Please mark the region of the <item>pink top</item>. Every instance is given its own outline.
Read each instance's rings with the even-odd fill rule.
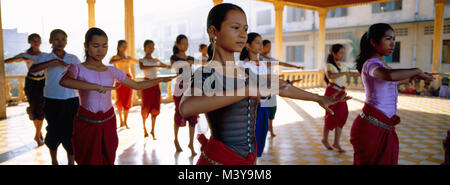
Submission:
[[[74,74],[75,79],[78,80],[98,84],[104,86],[113,86],[115,81],[119,81],[120,82],[126,79],[126,74],[117,68],[112,66],[108,66],[108,70],[101,72],[91,70],[85,67],[81,64],[71,64],[68,69],[70,71]],[[96,114],[99,111],[105,112],[112,108],[112,100],[111,91],[107,91],[107,93],[103,94],[93,90],[78,90],[81,104],[82,107]]]
[[[390,118],[396,114],[397,108],[397,100],[398,92],[397,88],[398,82],[388,81],[376,78],[373,76],[374,71],[380,67],[391,69],[383,64],[384,63],[377,58],[372,58],[367,60],[363,66],[361,74],[363,85],[364,83],[366,99],[365,102],[375,107],[384,113],[388,117]]]

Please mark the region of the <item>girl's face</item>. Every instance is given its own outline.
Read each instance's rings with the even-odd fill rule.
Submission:
[[[184,39],[181,39],[180,43],[176,43],[177,48],[178,46],[179,52],[186,52],[188,49],[188,40],[186,38],[182,38]]]
[[[258,54],[262,52],[263,45],[262,42],[262,38],[261,36],[257,36],[251,43],[247,43],[246,46],[249,51],[250,52],[256,54]]]
[[[270,53],[271,47],[271,43],[267,43],[264,47],[263,45],[262,53],[266,53],[266,54]]]
[[[127,49],[127,45],[129,45],[125,42],[124,42],[120,45],[119,45],[118,49],[120,53],[125,53]]]
[[[87,50],[88,54],[88,56],[97,61],[102,61],[105,56],[106,56],[108,48],[108,41],[107,37],[99,35],[93,35],[91,41],[88,43],[86,44],[85,42],[85,49]]]
[[[35,49],[39,49],[39,48],[41,44],[41,39],[39,37],[35,37],[31,39],[29,43],[32,48]]]
[[[248,35],[247,34],[248,26],[246,16],[242,11],[238,10],[230,10],[227,14],[226,19],[222,22],[220,30],[217,30],[216,37],[217,35],[216,47],[220,47],[227,51],[232,52],[241,52],[244,47],[245,47]]]
[[[55,49],[60,50],[64,50],[65,47],[67,43],[67,38],[64,34],[60,33],[59,33],[55,35],[54,38],[51,39],[52,48]]]
[[[154,50],[154,44],[152,43],[150,43],[146,45],[144,49],[145,53],[148,54],[152,54]]]
[[[374,40],[371,40],[371,42],[374,47],[377,53],[378,53],[382,56],[389,56],[394,52],[395,42],[395,34],[393,30],[389,30],[385,32],[385,34],[380,40],[378,44],[372,42]]]
[[[345,48],[343,47],[336,53],[332,53],[333,56],[335,61],[342,61],[344,59],[345,53]]]

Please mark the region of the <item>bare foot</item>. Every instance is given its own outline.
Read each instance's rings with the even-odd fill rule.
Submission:
[[[144,136],[145,138],[149,136],[147,132],[147,131],[144,130]]]
[[[339,144],[333,144],[333,145],[334,148],[338,149],[338,152],[341,153],[347,152],[341,148]]]
[[[192,156],[198,155],[197,154],[194,149],[193,147],[193,143],[191,146],[191,144],[187,146],[190,148]]]
[[[36,141],[38,146],[42,146],[44,143],[43,138],[42,140],[42,136],[38,137],[35,137],[34,140]]]
[[[332,150],[334,149],[329,145],[328,141],[324,140],[322,140],[323,145],[327,148],[325,149]]]
[[[177,140],[174,140],[174,142],[176,149],[177,152],[182,152],[182,149],[179,144]]]
[[[59,165],[57,161],[52,161],[52,165]]]
[[[129,129],[129,125],[128,127],[127,123],[124,123],[119,126],[121,127],[126,127],[124,128]]]
[[[130,129],[129,128],[127,124],[127,122],[125,122],[121,121],[120,126],[121,127],[126,127],[126,129]]]
[[[276,137],[277,135],[271,132],[271,137]]]
[[[153,131],[149,133],[152,135],[153,139],[153,140],[157,140],[157,137],[156,139],[155,135]]]

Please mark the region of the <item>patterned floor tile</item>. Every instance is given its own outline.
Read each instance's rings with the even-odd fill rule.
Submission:
[[[311,165],[351,165],[353,161],[353,148],[349,141],[349,136],[352,123],[361,110],[364,100],[364,92],[358,91],[349,91],[348,94],[354,98],[348,102],[349,110],[349,117],[343,130],[340,142],[342,147],[346,152],[341,154],[334,150],[330,151],[325,149],[321,142],[322,136],[324,110],[316,103],[298,100],[294,100],[283,98],[278,98],[278,109],[274,122],[274,131],[277,137],[268,137],[262,157],[258,159],[257,165],[290,164]],[[446,134],[446,130],[450,128],[450,100],[442,99],[400,95],[398,99],[398,115],[402,118],[402,122],[396,128],[400,143],[399,164],[404,165],[437,165],[443,162],[442,140]],[[187,127],[180,128],[179,138],[183,152],[176,153],[173,143],[173,122],[166,120],[173,120],[174,104],[161,104],[161,114],[157,117],[156,135],[158,139],[144,138],[140,113],[140,107],[134,107],[130,110],[129,121],[130,129],[119,129],[119,146],[117,152],[116,164],[177,164],[194,165],[198,158],[200,151],[200,145],[196,139],[193,146],[198,155],[192,156],[187,146],[189,141]],[[34,134],[34,128],[25,111],[28,104],[24,103],[17,106],[7,107],[8,119],[0,121],[0,164],[4,165],[13,164],[50,164],[49,150],[44,146],[38,148],[33,140]],[[202,113],[196,128],[196,132],[204,133],[209,137],[208,125]],[[66,164],[67,160],[64,150],[60,145],[58,156],[60,164]],[[324,89],[320,88],[308,89],[308,91],[320,94],[324,94]],[[329,141],[331,145],[335,136],[333,131],[329,136]],[[45,121],[42,131],[45,137]]]

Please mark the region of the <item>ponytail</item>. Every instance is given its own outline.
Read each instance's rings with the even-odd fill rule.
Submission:
[[[335,54],[339,52],[341,48],[343,48],[345,47],[341,44],[333,44],[330,49],[330,51],[327,58],[327,63],[329,63],[335,66],[340,73],[341,70],[337,65],[335,60],[334,59],[333,53],[335,53]],[[325,73],[324,79],[327,84],[329,83],[329,79],[327,77]]]
[[[179,51],[178,47],[175,45],[174,44],[172,51],[173,51],[173,55],[177,54]]]
[[[247,48],[245,47],[244,47],[240,54],[239,58],[242,62],[243,61],[246,59],[250,60],[249,52]]]
[[[207,51],[208,56],[208,60],[206,61],[211,61],[213,56],[213,48],[212,44],[209,44]]]
[[[360,44],[360,53],[357,58],[356,61],[356,69],[357,69],[359,73],[361,73],[363,65],[370,57],[371,52],[374,50],[373,46],[371,45],[368,37],[368,33],[367,32],[361,37]]]

